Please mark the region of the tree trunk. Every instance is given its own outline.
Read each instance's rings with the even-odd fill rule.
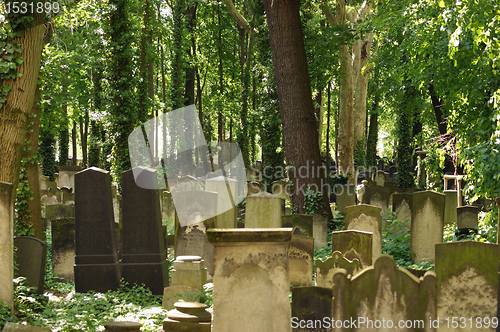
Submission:
[[[43,241],[45,239],[45,235],[43,228],[41,214],[40,194],[39,187],[39,169],[38,164],[35,159],[34,161],[29,163],[27,167],[27,172],[29,187],[33,194],[33,200],[28,200],[27,203],[29,212],[31,211],[27,222],[31,223],[36,235],[33,236]],[[30,149],[27,155],[28,159],[30,159],[37,155],[38,151],[38,143],[40,120],[40,107],[39,103],[40,99],[40,91],[38,85],[35,92],[35,100],[32,108],[32,112],[36,117],[33,118],[33,122],[32,131],[27,133],[26,140],[30,142]]]
[[[2,83],[12,88],[8,95],[6,100],[0,109],[0,152],[0,181],[14,184],[13,188],[17,187],[23,149],[26,135],[26,131],[35,96],[35,91],[37,83],[40,66],[42,48],[43,32],[43,15],[35,15],[35,26],[25,31],[22,36],[13,40],[18,43],[23,50],[21,55],[24,61],[17,68],[17,73],[23,73],[20,78],[6,80]],[[15,189],[12,194],[13,202],[15,197]]]
[[[219,73],[219,86],[220,96],[223,96],[224,91],[223,86],[223,74],[222,51],[222,31],[220,11],[220,4],[217,8],[218,26],[218,51],[219,61],[218,65]],[[222,102],[218,106],[219,110],[218,111],[218,141],[223,143],[224,139],[224,120],[222,112]]]
[[[304,213],[304,194],[309,183],[314,192],[323,194],[323,204],[320,208],[320,213],[324,213],[332,218],[329,203],[328,191],[324,191],[324,186],[329,189],[325,181],[324,173],[318,172],[318,166],[321,166],[320,153],[318,143],[317,126],[311,94],[311,89],[303,38],[303,34],[299,11],[300,0],[264,0],[268,26],[281,115],[283,130],[283,138],[287,163],[291,168],[288,174],[294,185],[292,196],[293,204],[298,207],[299,213]],[[308,171],[305,177],[299,170],[305,167]]]
[[[72,165],[78,165],[77,158],[77,124],[75,120],[73,120],[72,137],[72,155],[73,153],[72,160]]]
[[[442,101],[437,95],[435,92],[433,84],[430,84],[428,89],[432,104],[436,119],[438,128],[440,135],[446,135],[447,131],[447,123],[445,119],[444,120],[443,112],[441,108],[443,106],[444,106]]]

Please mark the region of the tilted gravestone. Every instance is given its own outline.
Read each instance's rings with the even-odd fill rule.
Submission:
[[[418,279],[405,269],[397,267],[391,255],[381,255],[373,266],[363,270],[353,278],[349,278],[345,271],[337,272],[333,278],[333,301],[332,316],[337,322],[356,320],[357,324],[357,331],[388,331],[392,330],[419,331],[435,331],[431,326],[432,321],[436,319],[436,274],[428,271],[423,278]],[[409,320],[412,326],[405,327]]]
[[[280,196],[275,195],[264,192],[248,196],[246,200],[245,228],[279,228],[282,224],[282,200]]]
[[[26,283],[28,286],[37,288],[39,294],[43,293],[44,287],[45,268],[46,262],[46,244],[41,240],[31,237],[18,237],[14,239],[14,245],[17,249],[16,254],[16,261],[18,268],[17,275],[20,276],[26,277]]]
[[[324,261],[317,259],[315,263],[316,275],[315,281],[317,286],[323,287],[332,288],[333,284],[333,275],[340,269],[344,269],[348,275],[354,275],[361,271],[359,259],[355,257],[352,261],[344,257],[340,251],[334,251],[331,256]]]
[[[53,273],[67,281],[74,281],[75,248],[75,222],[74,218],[63,219],[53,220],[51,224],[52,244],[52,263]]]
[[[326,332],[330,329],[322,328],[308,328],[307,326],[307,322],[312,322],[313,326],[315,321],[319,320],[323,323],[327,319],[331,318],[332,302],[333,293],[331,288],[326,288],[314,286],[307,287],[292,287],[292,319],[291,323],[293,332],[307,332],[311,331],[318,332]],[[300,328],[300,322],[303,321],[302,326],[306,326],[305,328]]]
[[[133,170],[129,170],[122,173],[122,249],[121,276],[127,283],[139,285],[143,284],[151,290],[154,295],[162,295],[164,287],[168,286],[168,263],[166,259],[164,230],[162,226],[159,190],[147,189],[139,187],[136,182],[153,187],[157,182],[157,175],[155,169],[143,168],[135,181]]]
[[[346,220],[346,230],[356,230],[370,232],[373,234],[372,243],[373,248],[372,251],[372,263],[382,254],[382,219],[381,214],[382,210],[380,207],[363,204],[347,207]]]
[[[291,319],[290,312],[287,249],[287,243],[291,240],[292,228],[258,229],[243,229],[208,230],[207,234],[210,241],[215,247],[215,258],[212,330],[220,332],[251,331],[289,332],[291,328],[290,323]]]
[[[441,318],[439,331],[454,331],[451,319],[447,322],[446,317],[462,317],[466,318],[464,330],[475,331],[491,331],[491,320],[497,317],[497,295],[499,282],[498,277],[498,269],[500,258],[500,246],[496,244],[483,243],[475,241],[461,241],[459,242],[442,243],[436,245],[436,254],[435,269],[437,277],[437,316]],[[490,328],[486,328],[485,322],[487,318],[490,323]]]
[[[433,263],[435,256],[435,244],[442,243],[443,239],[444,205],[445,194],[429,191],[413,192],[412,205],[412,209],[410,247],[410,252],[414,253],[411,259],[415,262],[422,262],[427,261]]]
[[[46,206],[45,210],[45,218],[47,222],[51,222],[53,220],[61,219],[74,218],[75,214],[75,207],[70,205],[62,204],[54,204],[56,205],[52,205]]]
[[[373,234],[374,233],[354,230],[349,230],[343,231],[332,232],[332,253],[336,251],[340,251],[344,257],[351,261],[358,259],[360,263],[360,268],[365,268],[372,265],[373,239]]]
[[[109,172],[95,167],[91,167],[75,174],[75,240],[76,244],[74,273],[75,277],[75,291],[80,292],[87,292],[91,290],[102,292],[110,290],[115,290],[119,287],[121,276],[116,246],[116,236],[111,189],[111,178]]]

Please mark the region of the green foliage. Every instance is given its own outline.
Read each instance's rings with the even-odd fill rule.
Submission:
[[[316,192],[308,185],[307,189],[304,195],[304,210],[305,214],[310,214],[319,213],[317,212],[321,209],[322,203],[322,196],[321,192]]]
[[[28,167],[36,164],[38,157],[37,153],[31,156],[27,156],[31,152],[30,141],[25,140],[23,151],[23,156],[21,162],[21,167],[20,169],[18,186],[16,192],[14,227],[14,236],[34,236],[34,230],[29,220],[31,215],[31,211],[28,206],[28,202],[34,200],[33,192],[30,187],[28,179]],[[34,122],[32,119],[37,115],[31,114],[27,130],[27,133],[32,133]]]
[[[357,166],[368,166],[367,163],[367,145],[366,138],[363,138],[358,140],[356,145],[355,146],[353,154],[354,154],[354,164]]]
[[[13,315],[12,310],[9,306],[1,301],[0,302],[0,329],[3,329],[4,325],[8,322],[15,322],[16,320],[15,316]]]
[[[42,167],[43,175],[48,176],[50,181],[55,181],[55,175],[58,171],[57,163],[56,165],[55,160],[55,145],[56,141],[51,131],[42,129],[40,131],[38,152],[40,163]]]

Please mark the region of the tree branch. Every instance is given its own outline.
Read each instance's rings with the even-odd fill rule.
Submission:
[[[250,27],[247,20],[240,14],[234,5],[234,4],[232,0],[224,0],[225,3],[227,7],[228,11],[235,19],[239,26],[248,32],[250,31]]]

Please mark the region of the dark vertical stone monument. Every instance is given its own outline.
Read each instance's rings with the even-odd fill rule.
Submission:
[[[80,292],[87,292],[91,290],[102,292],[110,290],[116,290],[119,286],[121,276],[116,247],[116,240],[111,189],[111,178],[109,172],[95,167],[91,167],[75,174],[75,238],[76,242],[74,274],[75,278],[75,291]]]
[[[324,318],[332,317],[332,301],[333,293],[332,288],[326,288],[314,286],[310,286],[308,287],[292,287],[292,317],[297,317],[298,320],[312,321],[319,320],[324,321]],[[319,328],[315,329],[311,328],[301,328],[293,328],[292,331],[297,332],[321,332],[331,330],[324,328]]]
[[[39,294],[43,294],[44,286],[45,269],[46,259],[46,246],[44,242],[38,239],[31,237],[26,237],[18,237],[14,239],[14,245],[17,249],[16,256],[16,260],[18,267],[17,275],[20,276],[26,277],[26,284],[31,287],[36,287]]]
[[[168,286],[168,264],[166,257],[164,239],[164,231],[162,226],[159,190],[145,189],[138,186],[134,180],[133,169],[122,173],[122,276],[127,283],[134,284],[143,284],[147,287],[156,295],[162,295],[164,288]],[[143,168],[138,179],[143,183],[149,183],[150,189],[157,180],[156,169]]]

